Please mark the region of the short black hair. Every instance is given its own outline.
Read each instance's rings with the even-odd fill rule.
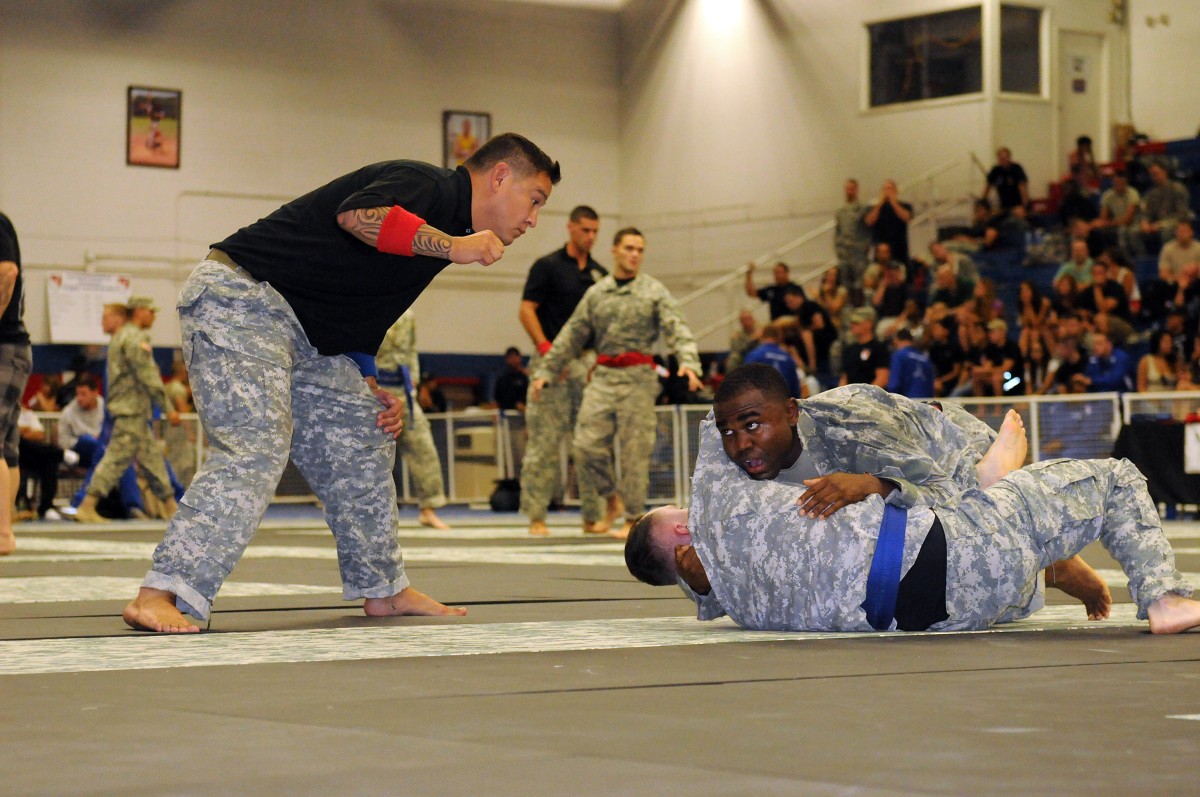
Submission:
[[[525,137],[515,133],[502,133],[490,139],[462,164],[469,170],[475,172],[486,171],[501,162],[507,163],[517,171],[526,175],[544,173],[548,175],[553,186],[561,180],[561,173],[559,163],[551,159],[547,154]]]
[[[791,283],[786,286],[783,291],[784,295],[798,295],[802,298],[807,298],[806,294],[802,286]]]
[[[100,385],[97,377],[89,373],[83,373],[78,376],[76,380],[76,387],[84,386],[95,392],[99,392]]]
[[[618,230],[614,236],[613,241],[613,246],[619,245],[624,236],[635,235],[644,239],[644,235],[638,228],[630,226]]]
[[[592,207],[585,205],[580,205],[571,210],[569,217],[569,221],[577,223],[583,219],[592,220],[599,220],[598,213]]]
[[[504,356],[506,357],[513,354],[521,355],[520,350],[514,346],[509,346],[505,351]]]
[[[782,375],[772,366],[760,363],[741,365],[728,373],[719,386],[714,397],[714,403],[720,403],[736,397],[752,389],[759,389],[765,399],[787,401],[792,395]]]
[[[624,548],[625,562],[630,573],[641,582],[654,586],[668,586],[675,583],[675,576],[661,556],[654,548],[651,532],[653,525],[653,517],[651,513],[643,513],[634,520]]]

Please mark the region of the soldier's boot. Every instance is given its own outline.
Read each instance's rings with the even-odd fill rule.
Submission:
[[[160,501],[159,518],[168,520],[174,515],[178,508],[177,503],[174,497],[170,497],[164,501]]]
[[[546,523],[544,520],[534,520],[530,522],[529,529],[529,534],[533,536],[548,536],[550,532]]]
[[[98,497],[91,494],[87,494],[78,508],[74,516],[77,522],[90,523],[106,523],[110,520],[100,515],[97,510]]]

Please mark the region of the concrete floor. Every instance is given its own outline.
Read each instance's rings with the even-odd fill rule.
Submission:
[[[413,585],[448,603],[469,606],[468,618],[371,620],[341,599],[332,540],[312,509],[275,508],[216,604],[210,634],[169,639],[126,630],[118,616],[145,570],[162,524],[24,524],[18,527],[19,553],[0,562],[0,734],[6,761],[0,781],[2,795],[763,795],[1199,794],[1200,790],[1200,633],[1156,639],[1135,619],[1120,572],[1106,572],[1118,603],[1109,621],[1089,624],[1081,608],[1051,590],[1048,609],[1000,632],[947,635],[756,634],[689,618],[690,604],[673,589],[645,588],[625,574],[617,541],[582,538],[570,512],[557,517],[550,539],[530,540],[520,517],[462,510],[446,513],[456,529],[439,534],[417,527],[409,509],[400,532]],[[1183,572],[1200,573],[1200,523],[1167,524]],[[1097,569],[1115,571],[1114,563],[1097,546],[1084,553]]]

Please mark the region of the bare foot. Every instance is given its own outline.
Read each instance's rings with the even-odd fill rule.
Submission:
[[[12,554],[16,549],[16,545],[15,534],[10,530],[0,531],[0,556]]]
[[[1109,617],[1112,603],[1111,595],[1105,581],[1077,554],[1069,559],[1057,562],[1046,570],[1046,585],[1055,587],[1082,602],[1090,620],[1101,620]]]
[[[625,507],[619,494],[615,493],[607,497],[606,515],[605,516],[606,525],[610,527],[617,519],[622,518],[625,514]]]
[[[1200,626],[1200,602],[1172,593],[1168,593],[1148,607],[1147,613],[1151,632],[1155,634],[1170,634],[1179,633]]]
[[[182,614],[175,606],[175,595],[166,591],[142,587],[139,591],[138,596],[126,606],[123,612],[123,619],[132,629],[162,633],[196,633],[200,629]]]
[[[367,598],[364,603],[364,610],[367,615],[373,617],[396,616],[459,616],[466,615],[467,611],[465,607],[448,607],[410,587],[388,598]]]
[[[547,525],[544,520],[533,520],[529,526],[529,534],[533,536],[548,536],[550,532]]]
[[[1028,449],[1028,444],[1024,424],[1019,414],[1014,410],[1009,410],[1006,414],[996,439],[976,467],[980,487],[988,488],[1004,477],[1024,464]]]
[[[583,521],[583,532],[586,534],[604,534],[608,533],[611,527],[611,522],[599,521],[591,522]]]
[[[623,540],[627,539],[631,531],[633,523],[632,521],[626,521],[623,525],[621,529],[608,532],[608,536],[618,539]]]
[[[428,507],[420,509],[418,519],[420,524],[424,526],[440,530],[449,530],[450,528],[447,524],[438,517],[433,508]]]

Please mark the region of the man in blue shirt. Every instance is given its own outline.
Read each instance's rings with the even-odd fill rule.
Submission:
[[[915,347],[911,331],[902,328],[894,335],[894,351],[891,357],[887,390],[910,398],[934,398],[934,380],[933,365],[929,355]]]
[[[1088,392],[1125,392],[1133,389],[1130,373],[1130,357],[1125,351],[1115,346],[1111,338],[1106,335],[1094,334],[1092,338],[1092,353],[1083,374],[1078,378]]]
[[[787,384],[790,395],[794,398],[802,398],[800,383],[796,368],[796,362],[789,352],[782,347],[783,334],[778,324],[772,322],[765,326],[760,336],[761,343],[747,354],[743,364],[760,363],[769,365],[777,370],[783,377]]]

